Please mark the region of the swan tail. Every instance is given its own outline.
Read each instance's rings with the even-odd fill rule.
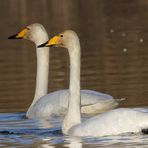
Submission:
[[[114,99],[119,103],[124,101],[128,98],[121,98],[119,99]]]

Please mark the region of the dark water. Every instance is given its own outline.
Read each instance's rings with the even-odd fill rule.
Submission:
[[[0,113],[0,147],[77,147],[75,148],[84,147],[147,147],[148,141],[147,135],[126,135],[110,137],[92,138],[79,139],[64,136],[60,133],[61,119],[57,118],[53,118],[48,121],[31,120],[25,119],[25,113],[21,113],[21,111],[25,112],[30,104],[34,95],[36,68],[36,57],[34,44],[25,40],[18,40],[14,41],[6,39],[11,35],[17,32],[22,28],[29,24],[38,22],[44,25],[50,36],[60,32],[66,29],[72,29],[76,31],[80,37],[81,49],[82,53],[81,84],[82,88],[95,90],[110,94],[116,98],[124,97],[128,99],[121,106],[148,106],[148,1],[146,0],[87,0],[30,0],[0,0],[0,16],[1,20],[0,27],[0,112],[6,112],[7,114]],[[68,88],[69,78],[69,58],[66,50],[57,50],[51,49],[50,59],[49,92],[60,89]]]
[[[82,51],[82,60],[81,86],[84,88],[95,90],[111,94],[116,98],[125,97],[128,99],[122,106],[142,106],[148,105],[148,49],[148,20],[147,16],[148,12],[148,4],[147,0],[136,0],[132,1],[126,0],[95,0],[91,1],[67,0],[42,0],[34,1],[36,0],[0,0],[0,15],[1,19],[0,28],[0,79],[0,110],[4,112],[15,111],[26,111],[32,100],[34,93],[36,69],[36,57],[34,44],[25,40],[7,40],[7,37],[19,31],[23,27],[29,24],[37,22],[43,24],[50,36],[60,32],[66,29],[73,29],[79,34]],[[68,65],[69,58],[66,50],[57,50],[53,48],[50,55],[49,92],[60,89],[68,88],[69,76],[69,69]]]

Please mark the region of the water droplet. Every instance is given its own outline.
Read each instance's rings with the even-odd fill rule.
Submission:
[[[144,38],[140,38],[139,42],[142,43],[143,43],[144,40],[142,39]]]
[[[127,52],[127,48],[123,48],[123,52]]]
[[[126,37],[126,33],[124,31],[122,34],[122,37]]]
[[[114,31],[114,29],[110,29],[110,33],[113,33]]]

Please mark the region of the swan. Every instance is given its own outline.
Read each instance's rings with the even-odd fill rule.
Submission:
[[[92,117],[88,119],[83,122],[81,122],[80,97],[80,46],[79,39],[77,35],[74,31],[70,30],[67,30],[55,36],[46,42],[38,46],[39,47],[49,47],[47,46],[63,47],[67,48],[69,53],[70,59],[70,74],[69,93],[69,97],[68,110],[64,118],[62,126],[62,132],[69,135],[74,136],[92,136],[96,137],[101,136],[116,135],[131,132],[133,133],[140,132],[147,129],[148,127],[148,113],[145,109],[141,108],[137,109],[124,108],[120,108],[108,111],[96,116]]]
[[[48,94],[47,95],[48,89],[48,81],[49,61],[49,47],[47,47],[42,49],[36,48],[37,60],[37,66],[36,85],[35,92],[33,101],[28,110],[26,116],[29,118],[47,118],[52,115],[60,115],[65,113],[68,105],[69,90],[67,89],[55,91]],[[81,90],[82,105],[81,109],[82,113],[89,114],[101,113],[107,110],[112,109],[118,106],[118,101],[119,103],[120,99],[118,100],[113,99],[113,97],[107,94],[105,94],[90,90]],[[16,34],[9,37],[9,39],[27,39],[34,42],[36,46],[36,47],[42,43],[48,40],[48,35],[45,29],[42,25],[38,23],[34,23],[24,28]]]

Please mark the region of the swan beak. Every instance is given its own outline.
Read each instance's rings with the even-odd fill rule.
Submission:
[[[38,48],[45,47],[49,47],[47,46],[48,42],[48,41],[36,47]]]
[[[7,38],[9,39],[22,39],[26,34],[28,30],[29,29],[25,28],[21,30],[18,34],[10,36],[10,37]]]
[[[56,35],[57,36],[52,37],[51,39],[44,43],[38,46],[38,48],[43,47],[49,47],[57,45],[60,37]]]

